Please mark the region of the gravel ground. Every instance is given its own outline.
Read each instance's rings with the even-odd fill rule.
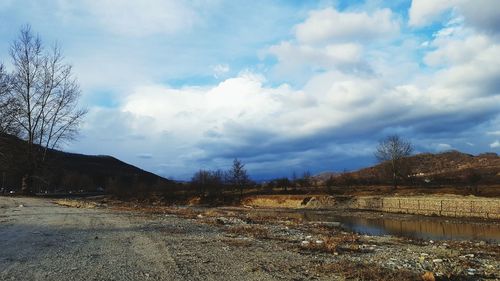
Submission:
[[[57,203],[73,207],[60,206],[48,199],[0,197],[0,280],[422,280],[421,275],[426,274],[428,280],[500,280],[500,244],[482,241],[428,241],[389,236],[373,236],[359,235],[345,231],[334,224],[313,223],[279,215],[264,215],[260,212],[245,209],[165,207],[122,202],[61,200]]]
[[[105,209],[68,208],[56,205],[49,199],[0,197],[0,280],[294,280],[315,279],[314,273],[308,273],[307,268],[318,261],[308,256],[306,257],[297,252],[282,248],[278,243],[245,238],[235,238],[228,235],[218,227],[171,215],[155,215]],[[336,276],[323,276],[318,279],[335,280]]]

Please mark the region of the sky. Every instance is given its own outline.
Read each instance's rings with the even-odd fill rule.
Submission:
[[[379,141],[388,135],[397,134],[411,141],[417,152],[440,152],[454,149],[473,154],[500,151],[500,12],[498,0],[368,0],[364,1],[224,0],[99,0],[22,0],[0,0],[0,61],[9,66],[9,47],[23,25],[28,24],[39,34],[47,47],[58,42],[82,89],[80,105],[88,109],[77,140],[60,147],[67,151],[95,155],[111,155],[141,168],[172,179],[187,180],[199,169],[227,169],[235,158],[240,158],[254,179],[266,179],[295,173],[351,170],[375,164],[374,152]]]

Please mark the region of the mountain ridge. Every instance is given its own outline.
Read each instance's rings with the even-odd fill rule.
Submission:
[[[172,181],[108,155],[89,155],[58,150],[49,150],[47,160],[37,176],[44,179],[39,183],[38,191],[44,190],[44,186],[49,189],[82,189],[86,191],[90,191],[103,188],[107,189],[113,181],[118,182],[122,185],[126,182],[131,183],[152,185],[157,183],[170,184]],[[0,169],[3,173],[3,179],[5,187],[14,190],[19,190],[21,185],[21,180],[23,173],[23,158],[25,154],[22,150],[25,149],[26,142],[12,135],[2,134],[0,138]]]
[[[476,155],[465,153],[454,150],[437,153],[422,153],[410,156],[405,158],[405,165],[409,168],[407,177],[417,182],[431,183],[429,182],[442,183],[446,182],[455,183],[467,183],[467,177],[472,173],[478,174],[482,183],[500,183],[500,158],[497,153],[491,152],[483,153]],[[373,166],[364,168],[354,171],[340,173],[336,172],[323,172],[313,177],[319,181],[325,181],[330,178],[337,179],[343,176],[348,176],[353,180],[366,183],[378,183],[386,181],[384,178],[387,171],[385,163],[379,163]]]

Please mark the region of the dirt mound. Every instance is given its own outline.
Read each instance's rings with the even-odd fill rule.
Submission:
[[[242,205],[265,208],[289,208],[298,209],[302,208],[311,209],[320,209],[334,207],[337,203],[336,198],[332,196],[322,195],[259,195],[257,196],[250,196],[244,199]]]

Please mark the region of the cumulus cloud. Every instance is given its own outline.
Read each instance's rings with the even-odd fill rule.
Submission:
[[[413,26],[424,26],[429,24],[435,21],[444,12],[460,2],[460,0],[434,1],[436,0],[412,0],[409,12],[409,24]]]
[[[426,55],[424,60],[428,65],[433,66],[458,64],[467,63],[481,55],[482,51],[488,51],[488,48],[494,47],[492,40],[488,37],[484,35],[478,35],[474,34],[465,38],[458,38],[458,36],[441,36],[436,39],[432,45],[437,48]]]
[[[153,82],[131,87],[125,93],[116,109],[96,109],[91,111],[87,135],[102,138],[102,144],[120,140],[120,145],[100,146],[113,151],[127,150],[135,156],[144,155],[143,146],[155,156],[147,163],[156,163],[152,171],[174,174],[186,178],[197,168],[224,168],[232,157],[242,157],[251,170],[262,175],[274,171],[300,167],[322,167],[333,159],[372,159],[375,142],[386,134],[395,132],[410,136],[422,147],[432,151],[465,148],[478,150],[497,147],[490,138],[477,139],[475,135],[480,125],[483,134],[496,136],[499,118],[498,105],[500,101],[500,45],[497,37],[488,32],[477,32],[478,25],[474,24],[456,7],[452,21],[448,20],[438,32],[424,36],[406,35],[398,40],[381,40],[399,33],[399,24],[390,10],[376,10],[372,12],[341,12],[331,8],[311,12],[304,21],[291,28],[294,38],[279,41],[264,50],[265,54],[277,60],[270,71],[244,71],[237,75],[230,74],[229,65],[214,65],[212,72],[221,82],[198,87],[190,86],[176,87]],[[434,1],[424,2],[413,1],[410,13],[410,24],[420,27],[438,19],[443,12],[454,8],[449,5],[435,6]],[[131,135],[141,137],[141,146],[135,145]],[[280,72],[280,82],[272,79],[273,71]],[[303,83],[293,83],[302,78]],[[473,140],[474,146],[467,145]]]
[[[301,90],[295,90],[285,84],[278,87],[266,87],[262,76],[245,73],[237,77],[230,78],[213,87],[187,87],[178,89],[166,87],[160,85],[138,88],[129,95],[121,110],[125,113],[135,117],[129,124],[129,130],[153,138],[165,132],[169,133],[166,143],[182,144],[194,159],[202,160],[238,157],[252,158],[261,155],[271,155],[275,158],[285,155],[316,149],[320,146],[330,146],[337,142],[348,142],[363,138],[372,138],[390,127],[405,127],[417,133],[428,134],[465,130],[497,113],[496,105],[500,100],[497,95],[486,99],[474,98],[466,100],[453,97],[454,89],[437,84],[427,87],[418,87],[414,85],[403,85],[394,87],[378,78],[369,79],[336,71],[315,75]],[[442,144],[438,149],[447,149]]]
[[[301,43],[310,44],[337,42],[360,42],[392,36],[399,32],[399,24],[389,9],[379,9],[370,14],[363,12],[340,12],[333,8],[327,8],[310,12],[308,17],[305,22],[298,24],[295,28],[295,34],[297,38]]]
[[[500,85],[497,78],[500,76],[500,42],[493,36],[489,36],[485,34],[478,34],[473,32],[465,25],[456,28],[456,32],[446,35],[437,35],[430,44],[435,48],[424,55],[424,60],[429,66],[434,67],[438,70],[433,77],[433,81],[434,85],[432,90],[442,92],[447,91],[448,95],[442,95],[447,99],[439,101],[445,103],[449,100],[455,100],[455,102],[468,102],[470,98],[478,100],[482,97],[497,97],[500,93]]]
[[[265,53],[278,59],[278,63],[273,69],[274,74],[280,77],[292,77],[297,81],[307,82],[309,75],[314,72],[338,70],[349,73],[370,74],[372,69],[365,60],[366,54],[363,44],[376,40],[391,38],[399,32],[399,23],[389,9],[378,9],[371,13],[359,12],[338,11],[333,8],[324,8],[326,9],[312,11],[304,22],[297,24],[294,28],[294,40],[283,41],[268,48]]]
[[[463,15],[468,23],[482,30],[496,33],[500,32],[500,9],[497,8],[499,2],[495,0],[484,0],[468,1],[462,0],[459,7],[460,11]]]
[[[496,8],[498,1],[494,0],[479,0],[475,1],[461,0],[449,0],[445,1],[427,0],[413,0],[409,12],[409,23],[411,26],[420,27],[426,26],[440,19],[444,13],[448,11],[454,14],[458,14],[464,17],[466,23],[480,30],[496,33],[500,31],[500,10]]]

